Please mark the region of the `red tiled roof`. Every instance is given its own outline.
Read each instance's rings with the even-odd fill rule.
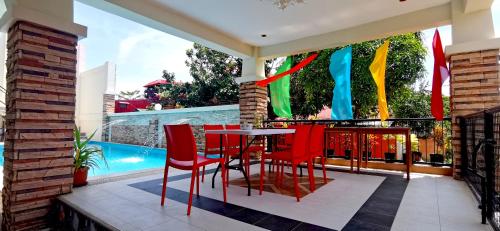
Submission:
[[[153,81],[149,83],[148,83],[142,87],[147,87],[145,88],[149,87],[159,85],[169,84],[170,83],[163,79],[159,79],[154,81]]]

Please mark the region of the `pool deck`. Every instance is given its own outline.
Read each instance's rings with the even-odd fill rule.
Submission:
[[[402,174],[385,171],[370,171],[365,174],[353,174],[342,171],[328,171],[327,175],[332,181],[304,197],[297,203],[294,197],[268,192],[258,195],[258,191],[252,189],[252,195],[247,197],[245,188],[233,185],[228,186],[228,204],[222,203],[222,192],[220,177],[216,178],[215,188],[211,189],[211,180],[206,181],[200,185],[200,198],[194,197],[191,217],[186,214],[190,175],[187,171],[171,170],[167,192],[166,206],[160,207],[162,173],[102,183],[74,189],[73,193],[61,196],[60,200],[82,213],[113,230],[163,230],[167,227],[173,230],[256,230],[443,230],[492,230],[489,225],[480,224],[480,210],[477,209],[477,203],[470,190],[464,182],[455,180],[449,177],[420,174],[411,174],[412,180],[407,182]],[[230,180],[242,177],[238,172],[231,171]],[[252,165],[251,174],[259,174],[259,165]],[[321,171],[315,171],[315,176],[321,176]]]

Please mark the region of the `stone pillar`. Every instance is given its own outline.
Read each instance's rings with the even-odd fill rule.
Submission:
[[[109,142],[110,134],[110,128],[109,124],[110,120],[108,115],[114,113],[115,109],[115,95],[113,94],[104,94],[103,97],[103,110],[102,129],[101,140],[107,142]]]
[[[482,111],[500,104],[500,96],[499,59],[500,49],[490,49],[481,51],[458,53],[450,55],[450,64],[451,78],[450,82],[451,94],[452,135],[453,143],[454,165],[454,178],[460,178],[461,165],[460,140],[460,128],[458,118],[460,116]]]
[[[253,82],[246,82],[240,84],[240,99],[239,103],[240,107],[240,124],[245,122],[253,124],[256,118],[262,119],[267,119],[267,88],[258,86]]]
[[[73,135],[75,110],[76,54],[77,36],[72,34],[24,21],[17,21],[8,28],[7,85],[7,117],[6,124],[7,130],[4,154],[4,178],[2,195],[3,199],[3,217],[2,224],[3,230],[34,230],[46,227],[48,216],[52,201],[60,194],[71,192],[73,179]]]
[[[253,124],[256,118],[267,119],[267,87],[260,87],[256,85],[256,81],[265,79],[265,59],[256,57],[249,57],[244,59],[243,58],[242,77],[237,78],[236,81],[240,86],[239,91],[240,97],[239,101],[240,109],[240,123],[245,123],[245,122]]]

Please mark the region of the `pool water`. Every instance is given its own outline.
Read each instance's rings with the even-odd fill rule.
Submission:
[[[108,168],[102,163],[100,164],[100,168],[89,171],[89,176],[98,176],[137,170],[141,170],[155,168],[159,168],[164,166],[166,157],[166,149],[153,148],[149,147],[114,143],[100,142],[92,141],[88,144],[93,145],[100,146],[102,149],[106,158],[109,168]]]
[[[153,148],[149,147],[114,143],[100,142],[92,141],[88,144],[93,145],[100,146],[102,149],[106,158],[109,168],[107,168],[102,162],[99,169],[89,170],[89,176],[98,176],[116,173],[121,173],[130,171],[164,167],[166,156],[166,149]],[[3,155],[0,159],[0,165],[3,166],[4,162]],[[0,145],[0,153],[3,153],[4,149],[4,145]]]

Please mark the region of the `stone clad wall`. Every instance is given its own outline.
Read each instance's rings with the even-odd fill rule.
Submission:
[[[2,226],[3,230],[37,230],[47,227],[47,220],[52,201],[60,194],[71,192],[73,179],[73,136],[75,109],[76,55],[77,36],[24,21],[17,21],[8,29],[7,84],[7,114],[6,125],[7,129],[4,154],[4,176],[2,196],[3,202],[3,215]]]
[[[204,137],[203,124],[239,124],[239,110],[238,105],[226,105],[219,106],[192,108],[166,110],[162,111],[133,112],[131,113],[118,113],[108,116],[106,120],[108,124],[112,124],[102,133],[108,133],[110,138],[109,142],[132,144],[154,147],[166,147],[165,137],[163,127],[164,124],[169,124],[190,123],[197,142],[197,146],[199,150],[204,150]]]
[[[454,178],[460,178],[461,155],[460,148],[460,129],[458,117],[461,116],[485,110],[500,104],[500,93],[499,89],[500,85],[499,70],[499,48],[492,50],[487,50],[465,53],[455,54],[450,56],[450,60],[451,82],[450,80],[451,96],[452,132],[454,159]]]

